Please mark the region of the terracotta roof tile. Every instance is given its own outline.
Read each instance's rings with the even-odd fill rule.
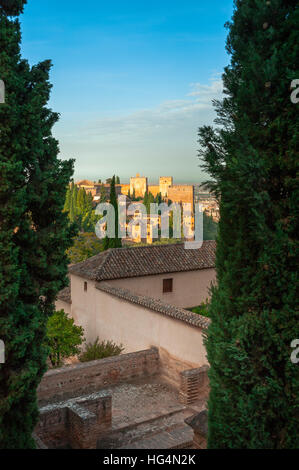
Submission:
[[[208,268],[213,268],[215,265],[215,251],[216,243],[213,241],[205,241],[200,249],[185,249],[183,244],[156,245],[137,247],[111,249],[70,267],[68,272],[89,279],[99,281],[126,278],[168,273],[198,270]]]
[[[63,288],[58,294],[56,298],[67,303],[71,304],[71,290],[70,286]]]
[[[127,301],[144,307],[164,315],[171,317],[189,324],[206,330],[210,324],[210,319],[201,315],[188,311],[184,309],[161,301],[161,300],[152,298],[147,296],[142,296],[131,292],[130,290],[118,287],[114,287],[104,282],[96,284],[97,289]]]

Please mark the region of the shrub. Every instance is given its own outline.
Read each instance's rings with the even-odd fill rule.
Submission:
[[[198,306],[191,309],[190,308],[191,312],[202,315],[202,316],[209,317],[209,302],[207,301],[208,302],[203,302]]]
[[[47,345],[49,346],[50,350],[49,358],[53,367],[58,367],[62,365],[63,358],[69,357],[79,353],[79,346],[84,342],[84,329],[80,326],[76,326],[73,319],[68,317],[64,310],[60,310],[55,312],[48,320],[47,329]]]
[[[112,341],[105,341],[99,342],[98,336],[93,343],[89,343],[85,346],[85,350],[80,354],[79,359],[82,362],[86,362],[94,360],[101,359],[108,357],[120,355],[124,350],[123,345],[118,345]]]

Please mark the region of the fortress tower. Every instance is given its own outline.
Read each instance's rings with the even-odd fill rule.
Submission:
[[[168,188],[171,186],[173,186],[173,177],[166,176],[168,177],[160,177],[159,182],[159,190],[163,198],[168,196]]]
[[[141,177],[139,173],[138,174],[137,172],[136,177],[131,177],[130,182],[130,194],[133,195],[134,190],[135,192],[135,197],[144,197],[145,194],[148,190],[148,181],[147,177]]]

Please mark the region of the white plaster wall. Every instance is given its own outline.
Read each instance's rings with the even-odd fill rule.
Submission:
[[[96,293],[95,297],[96,301],[95,317],[95,321],[91,323],[94,327],[93,334],[95,338],[97,335],[102,339],[110,339],[125,346],[125,352],[132,352],[148,348],[152,346],[161,347],[167,351],[171,356],[183,361],[190,363],[190,367],[198,367],[207,363],[205,348],[203,344],[203,337],[201,329],[178,320],[150,310],[144,307],[132,303],[95,289]]]
[[[96,290],[94,286],[95,282],[87,280],[75,275],[71,275],[71,299],[72,297],[71,313],[72,317],[77,325],[83,326],[86,339],[88,342],[94,340],[98,335],[95,331],[95,321],[96,301],[95,294]],[[84,283],[87,282],[87,292],[84,291]]]
[[[68,303],[58,299],[55,303],[55,307],[56,311],[63,310],[69,315],[71,314],[71,304]]]
[[[113,287],[123,287],[137,294],[151,297],[159,299],[167,303],[180,307],[189,308],[197,306],[202,302],[209,298],[209,289],[211,282],[216,280],[216,272],[214,268],[212,269],[205,269],[201,270],[166,274],[123,279],[108,281]],[[173,293],[163,293],[163,279],[173,278]]]
[[[77,276],[72,275],[71,287],[72,291],[72,316],[77,324],[83,326],[87,341],[94,341],[97,336],[102,340],[112,340],[125,346],[125,352],[132,352],[148,348],[152,346],[160,347],[167,351],[170,355],[182,361],[188,362],[192,368],[207,364],[205,349],[203,343],[202,330],[199,328],[116,297],[95,288],[93,281],[87,281]],[[88,282],[87,292],[84,292],[84,282]]]

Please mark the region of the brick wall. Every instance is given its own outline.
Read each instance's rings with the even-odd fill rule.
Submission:
[[[200,396],[207,394],[209,381],[208,378],[208,372],[209,366],[205,365],[199,368],[182,371],[180,374],[181,378],[180,395],[180,401],[187,405],[191,404],[197,401]]]
[[[127,381],[133,378],[156,375],[159,371],[159,354],[156,348],[145,350],[109,358],[70,366],[59,369],[49,370],[44,376],[38,389],[38,400],[41,405],[77,396],[84,395],[97,391],[111,385]]]
[[[112,418],[112,396],[104,392],[99,392],[92,395],[50,405],[40,409],[40,417],[39,422],[35,429],[35,439],[39,448],[60,448],[87,449],[95,449],[99,438],[106,430],[111,428]]]
[[[35,429],[35,433],[38,439],[37,443],[39,447],[54,448],[64,448],[68,446],[68,442],[65,424],[66,423],[67,409],[66,407],[49,407],[44,410],[40,410],[39,422]]]

